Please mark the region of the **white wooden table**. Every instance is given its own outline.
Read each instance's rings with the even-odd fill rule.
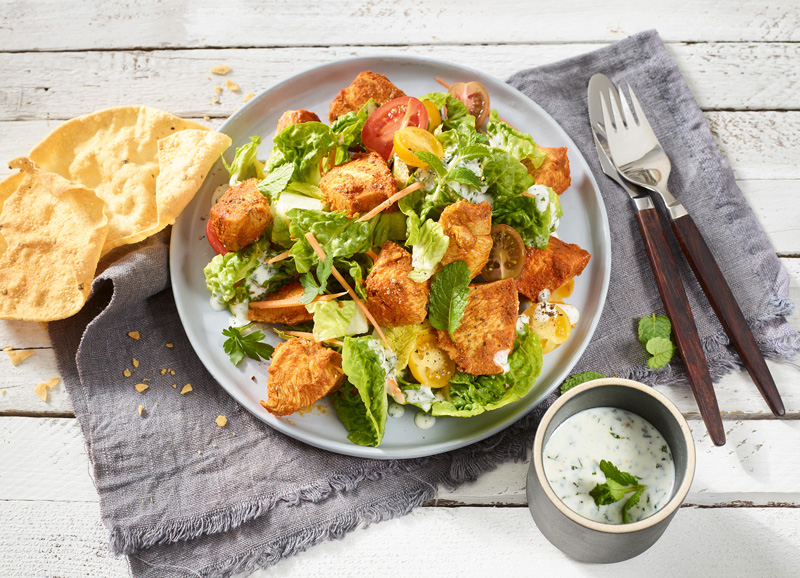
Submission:
[[[583,53],[647,28],[657,27],[697,98],[718,143],[792,279],[792,298],[800,304],[800,15],[798,0],[693,2],[662,0],[647,7],[638,0],[595,1],[565,0],[556,4],[505,0],[442,2],[340,0],[324,3],[295,0],[250,2],[195,0],[191,2],[56,0],[22,2],[0,1],[0,162],[23,154],[63,120],[112,105],[142,103],[217,126],[240,105],[244,94],[261,90],[312,65],[348,56],[392,53],[424,55],[475,67],[503,79],[516,70]],[[786,419],[774,419],[746,374],[728,375],[716,387],[728,437],[728,445],[717,449],[709,442],[688,387],[660,387],[690,419],[698,450],[697,473],[686,504],[659,543],[639,558],[612,567],[586,566],[567,559],[539,534],[527,510],[524,489],[527,464],[508,464],[402,518],[355,531],[341,541],[325,543],[259,574],[265,576],[435,575],[440,576],[797,576],[800,571],[800,371],[797,365],[769,363],[788,409]],[[0,500],[0,576],[127,576],[126,562],[110,554],[81,434],[62,384],[51,392],[46,404],[33,393],[33,386],[59,374],[47,334],[37,323],[0,322],[0,347],[34,348],[37,354],[16,367],[0,353]],[[210,66],[226,62],[242,93],[222,92],[219,103],[211,103],[219,77],[209,77]],[[800,314],[790,320],[800,330]],[[2,162],[0,178],[10,173]]]

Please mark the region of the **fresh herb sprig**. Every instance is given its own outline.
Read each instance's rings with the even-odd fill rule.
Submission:
[[[561,385],[560,392],[563,394],[575,387],[584,383],[592,380],[606,378],[605,375],[595,371],[588,371],[576,374],[575,374],[566,379]]]
[[[666,366],[670,361],[675,353],[676,347],[671,339],[671,323],[668,317],[653,315],[641,319],[638,326],[638,337],[640,342],[652,356],[647,362],[648,367],[652,369],[657,369]]]
[[[468,265],[463,261],[459,260],[448,264],[435,276],[431,286],[429,306],[429,319],[432,326],[441,330],[446,330],[452,335],[460,325],[468,300],[469,294],[470,272]]]
[[[251,323],[242,327],[230,327],[222,331],[223,335],[228,338],[223,344],[223,349],[229,356],[230,360],[234,365],[238,365],[242,360],[246,356],[257,361],[262,358],[269,359],[272,355],[274,351],[274,347],[262,341],[266,336],[261,330],[256,330],[246,334],[242,332],[254,325]]]
[[[300,303],[305,304],[311,303],[318,295],[323,295],[327,289],[327,282],[332,272],[333,262],[332,254],[328,254],[325,259],[319,262],[316,269],[318,282],[309,271],[300,277],[300,282],[304,289],[304,294],[299,300]]]
[[[629,473],[621,471],[610,462],[602,459],[599,466],[606,477],[606,483],[598,484],[589,492],[594,499],[597,506],[606,505],[620,501],[628,494],[632,493],[624,505],[622,511],[623,523],[630,523],[628,512],[639,502],[640,498],[647,486],[639,483],[639,478]]]

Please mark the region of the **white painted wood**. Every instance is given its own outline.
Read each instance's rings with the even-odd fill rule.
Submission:
[[[203,49],[186,51],[26,53],[0,53],[0,71],[15,82],[0,85],[0,120],[66,119],[106,107],[124,104],[148,104],[184,117],[227,116],[242,104],[242,96],[250,91],[257,92],[310,67],[342,58],[388,54],[425,56],[477,68],[502,79],[519,70],[556,61],[595,49],[599,45],[581,44],[513,45],[457,45],[294,48],[230,50]],[[668,49],[685,76],[702,108],[800,109],[800,93],[795,88],[798,81],[797,62],[800,57],[800,43],[669,44]],[[219,104],[211,104],[215,85],[224,85],[225,78],[236,81],[243,91],[237,95],[223,90]],[[209,67],[219,63],[229,63],[232,72],[224,78],[209,74]]]
[[[617,1],[612,5],[580,0],[563,0],[554,11],[533,3],[502,0],[491,2],[463,0],[455,4],[440,1],[421,3],[405,0],[390,2],[343,0],[335,3],[230,1],[222,5],[214,0],[196,0],[190,3],[126,2],[118,0],[100,3],[84,0],[67,3],[51,0],[28,3],[14,3],[13,14],[4,14],[0,45],[9,50],[54,50],[88,48],[258,46],[364,44],[490,43],[615,41],[633,33],[656,26],[664,39],[685,41],[798,40],[798,14],[793,0],[774,0],[765,4],[743,1],[701,0],[687,4],[678,0],[667,0],[643,6],[635,0]]]
[[[797,554],[800,543],[800,508],[681,508],[657,544],[637,558],[615,565],[589,565],[573,562],[548,542],[537,529],[527,508],[462,507],[458,508],[419,508],[406,516],[357,529],[340,540],[321,543],[266,570],[253,573],[250,578],[304,578],[315,575],[330,578],[353,578],[368,573],[377,576],[433,576],[451,578],[487,576],[522,577],[541,576],[615,578],[622,576],[645,576],[649,578],[672,578],[676,576],[795,577]],[[0,575],[21,578],[102,576],[108,578],[123,578],[129,575],[123,558],[115,558],[105,549],[106,536],[98,518],[97,504],[9,501],[0,510],[0,521],[4,530],[0,535]]]

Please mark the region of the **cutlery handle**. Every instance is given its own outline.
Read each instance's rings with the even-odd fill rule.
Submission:
[[[713,443],[718,446],[725,445],[725,432],[708,368],[694,320],[674,256],[668,243],[664,227],[655,208],[641,210],[636,213],[637,220],[651,266],[663,304],[671,321],[678,348],[684,361],[686,372],[701,414]]]
[[[740,308],[716,261],[692,218],[687,214],[672,221],[672,229],[693,271],[731,342],[773,414],[777,416],[783,416],[786,410],[771,374]]]

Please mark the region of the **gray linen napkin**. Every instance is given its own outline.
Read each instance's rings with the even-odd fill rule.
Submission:
[[[346,457],[312,448],[272,430],[242,409],[208,374],[190,346],[177,314],[169,286],[167,234],[163,233],[135,246],[117,249],[102,262],[87,306],[73,318],[50,324],[50,334],[62,374],[84,434],[100,498],[102,516],[111,533],[111,550],[128,555],[134,576],[226,576],[268,565],[326,539],[336,538],[361,525],[401,515],[435,497],[438,484],[454,487],[508,460],[525,458],[541,414],[554,397],[505,431],[469,447],[438,456],[413,460],[377,461]],[[616,80],[630,80],[675,166],[672,185],[707,238],[768,356],[787,357],[800,349],[800,340],[780,316],[789,313],[788,278],[735,184],[730,169],[714,147],[700,111],[655,32],[647,32],[579,58],[517,74],[509,80],[540,104],[567,130],[595,171],[608,210],[613,244],[612,280],[607,304],[593,341],[576,369],[637,377],[651,383],[680,376],[679,363],[654,374],[643,369],[644,357],[635,335],[635,320],[661,308],[626,195],[600,173],[588,127],[586,88],[590,75],[601,70]],[[715,377],[737,366],[736,361],[687,268],[685,279]],[[215,424],[216,415],[228,416],[224,429]],[[142,394],[133,387],[138,382],[149,386]],[[129,331],[139,331],[138,341],[127,336]],[[179,393],[186,384],[192,384],[192,392]]]

